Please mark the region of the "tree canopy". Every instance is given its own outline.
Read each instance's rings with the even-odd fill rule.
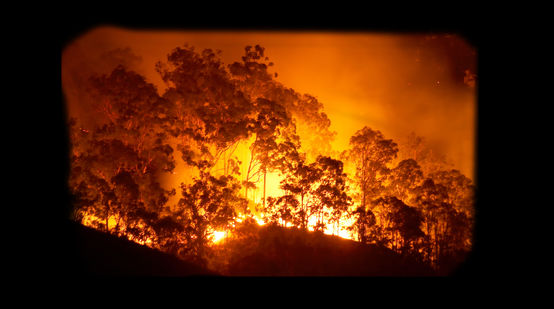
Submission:
[[[350,139],[350,147],[337,157],[332,155],[331,142],[334,136],[322,104],[312,95],[299,93],[277,82],[269,69],[273,65],[260,45],[246,47],[242,60],[226,65],[219,59],[219,52],[208,49],[198,52],[193,47],[187,45],[173,49],[165,61],[156,63],[156,70],[167,86],[161,92],[143,76],[120,64],[109,73],[89,76],[88,93],[93,102],[95,125],[74,118],[69,120],[71,148],[71,170],[69,182],[74,204],[73,219],[98,229],[204,264],[214,252],[214,234],[234,231],[240,222],[255,222],[254,210],[264,223],[326,233],[347,230],[353,234],[352,238],[366,244],[378,244],[402,254],[415,256],[435,267],[440,267],[455,255],[471,250],[475,184],[458,170],[440,168],[446,165],[429,165],[433,157],[421,147],[421,139],[414,135],[406,148],[414,155],[397,160],[400,146],[380,132],[367,126],[357,131]],[[192,172],[183,176],[178,186],[168,187],[162,180],[164,176],[175,174],[177,164],[185,166]],[[268,173],[277,173],[282,194],[266,196],[266,177]],[[253,195],[259,185],[263,185],[263,197],[257,206]],[[235,152],[246,148],[247,157],[240,159]],[[169,202],[175,195],[179,199],[173,204]],[[348,175],[347,166],[355,172]]]

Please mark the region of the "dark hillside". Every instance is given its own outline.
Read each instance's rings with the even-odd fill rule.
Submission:
[[[432,276],[436,274],[427,266],[409,258],[405,258],[388,249],[374,245],[364,245],[357,242],[315,232],[306,232],[294,229],[287,229],[269,226],[251,228],[246,236],[231,240],[224,244],[228,251],[226,257],[229,261],[225,270],[220,270],[222,274],[230,276]],[[213,276],[218,274],[197,265],[185,262],[171,255],[77,224],[71,223],[69,232],[70,240],[64,267],[71,275],[146,276]]]
[[[240,248],[232,257],[227,271],[228,275],[249,276],[431,276],[435,275],[430,268],[409,258],[404,258],[389,249],[373,245],[364,245],[358,242],[314,232],[305,232],[297,230],[274,227],[263,227],[258,229],[257,235],[246,238],[239,241],[230,242],[229,246]]]
[[[199,266],[185,262],[173,256],[127,240],[120,238],[77,224],[68,224],[68,245],[66,249],[67,257],[66,271],[71,275],[144,276],[212,276],[217,274]]]

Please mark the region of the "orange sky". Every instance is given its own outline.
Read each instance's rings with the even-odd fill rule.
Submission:
[[[278,73],[277,80],[300,93],[308,93],[318,98],[324,105],[325,111],[331,120],[331,129],[337,132],[337,137],[333,145],[336,150],[346,149],[350,136],[366,125],[383,132],[387,138],[399,139],[413,131],[418,135],[425,137],[436,152],[447,155],[453,165],[473,180],[476,110],[476,90],[463,83],[465,68],[475,74],[476,66],[476,51],[462,39],[455,36],[444,39],[418,35],[396,34],[321,32],[206,32],[129,30],[109,27],[99,27],[85,33],[67,46],[62,55],[62,85],[69,102],[69,113],[86,112],[86,99],[80,94],[79,87],[86,76],[92,72],[109,73],[114,64],[99,55],[111,50],[129,47],[131,52],[140,58],[125,60],[130,67],[143,75],[162,90],[164,86],[153,65],[158,61],[162,61],[173,48],[188,43],[200,51],[205,48],[220,49],[223,62],[227,64],[240,60],[246,45],[260,45],[265,47],[265,53],[275,65],[271,70]],[[71,102],[80,101],[79,107]]]

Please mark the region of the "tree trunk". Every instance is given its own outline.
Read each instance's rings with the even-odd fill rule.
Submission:
[[[303,199],[304,195],[302,193],[301,195],[301,210],[303,211],[302,215],[302,219],[301,224],[302,228],[305,228],[305,223],[306,213],[304,208]]]
[[[366,209],[366,190],[365,186],[362,186],[362,205],[361,205],[363,210],[365,211]]]
[[[264,176],[263,193],[263,208],[265,211],[266,201],[266,173],[267,173],[265,169],[264,172]]]
[[[224,176],[227,176],[227,167],[228,167],[226,155],[226,150],[225,150],[222,155],[223,155],[223,164]]]
[[[439,266],[438,265],[439,255],[438,253],[439,249],[438,229],[438,221],[435,225],[434,229],[434,233],[435,239],[434,238],[435,260],[435,265]]]
[[[251,156],[247,171],[246,176],[246,181],[247,183],[245,187],[245,198],[248,199],[248,184],[250,176],[250,174],[252,167],[252,163],[254,159],[254,152],[255,151],[251,150]]]
[[[106,208],[105,223],[106,232],[109,233],[109,213],[111,201],[110,199],[106,205]]]
[[[121,215],[118,215],[118,219],[116,223],[115,230],[117,236],[121,235],[120,234],[119,229],[120,231]]]

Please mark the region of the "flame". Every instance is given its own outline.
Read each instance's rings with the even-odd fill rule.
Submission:
[[[265,225],[265,221],[262,219],[257,217],[253,218],[256,220],[257,224],[261,226]]]
[[[213,234],[212,242],[217,244],[218,243],[222,240],[227,237],[227,235],[228,231],[215,231]]]
[[[147,80],[156,84],[161,95],[166,86],[152,64],[161,59],[174,47],[180,45],[184,36],[193,46],[214,48],[228,46],[229,51],[222,61],[229,63],[239,60],[245,45],[258,41],[266,47],[278,64],[279,80],[297,91],[316,94],[324,104],[332,124],[331,129],[339,133],[332,144],[337,151],[346,149],[351,134],[366,124],[380,128],[390,137],[402,136],[414,128],[434,141],[434,147],[457,158],[457,165],[469,175],[473,175],[473,144],[475,97],[449,75],[449,70],[436,70],[418,63],[429,63],[443,54],[437,47],[403,44],[405,37],[358,34],[346,35],[341,34],[237,33],[179,33],[162,35],[152,32],[137,32],[120,29],[101,28],[93,31],[65,49],[63,54],[62,79],[64,90],[70,99],[68,105],[70,115],[93,122],[86,107],[81,81],[95,67],[108,72],[111,64],[95,60],[104,50],[100,50],[109,43],[98,44],[98,38],[129,46],[141,56],[144,63],[140,64],[129,62],[131,68],[146,76]],[[263,197],[283,195],[279,185],[283,177],[277,173],[268,173],[263,177],[255,177],[256,188],[244,193],[254,206],[263,204]],[[167,189],[179,187],[180,183],[189,183],[195,173],[179,159],[172,175],[163,175],[161,181]],[[323,233],[354,240],[356,236],[345,228],[354,225],[354,219],[344,217],[337,223],[326,222]],[[241,142],[236,149],[224,154],[228,158],[237,158],[240,162],[240,180],[244,180],[251,155],[249,149],[250,141]],[[232,230],[212,230],[208,239],[214,244],[218,244],[228,238]],[[86,213],[81,221],[83,225],[96,228],[106,220]],[[473,69],[464,71],[463,84],[474,87],[476,76]],[[214,176],[227,173],[222,159],[213,169]],[[257,224],[261,226],[267,224],[255,209],[250,209]],[[113,230],[119,219],[112,215],[108,220],[108,227]],[[141,240],[128,237],[139,244],[151,245],[155,242],[151,239]],[[308,230],[313,231],[317,220],[313,215],[308,222]],[[388,78],[392,66],[403,78]],[[82,67],[83,58],[96,61],[96,65]],[[167,203],[171,205],[178,203],[179,194],[175,194]],[[232,226],[243,221],[246,217],[239,214]],[[436,92],[438,86],[449,94],[446,100],[443,92]],[[411,88],[399,89],[397,84],[407,84]],[[413,81],[421,76],[425,77],[420,84]],[[420,48],[428,52],[424,58],[420,53]],[[437,108],[430,108],[429,102],[436,104]],[[84,133],[89,133],[87,129],[79,128]],[[416,110],[419,117],[412,117]],[[297,74],[300,67],[303,74]],[[318,48],[314,54],[313,46]],[[346,46],[355,48],[336,48]]]
[[[339,224],[333,223],[328,223],[330,222],[325,223],[325,227],[323,231],[324,234],[329,235],[337,236],[346,239],[355,240],[355,236],[349,231],[346,228],[354,224],[354,218],[341,218],[338,223]],[[317,223],[317,220],[314,215],[308,219],[308,231],[314,231],[313,225],[314,227]]]
[[[327,235],[331,235],[340,237],[345,239],[356,240],[355,235],[350,231],[347,228],[351,226],[355,223],[355,219],[344,216],[339,220],[338,224],[334,223],[325,222],[325,227],[323,233]],[[308,230],[312,231],[316,230],[312,227],[317,224],[317,220],[314,215],[308,219]],[[278,223],[286,228],[290,228],[294,226],[291,222],[284,222],[281,218]],[[266,224],[262,217],[254,217],[258,225],[262,226]],[[242,222],[242,219],[237,219],[236,222]]]

